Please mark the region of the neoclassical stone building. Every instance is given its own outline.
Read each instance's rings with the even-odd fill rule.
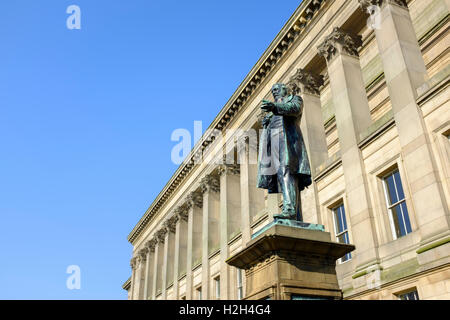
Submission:
[[[449,82],[450,66],[449,0],[304,0],[214,120],[208,131],[197,144],[128,236],[134,248],[131,262],[132,274],[123,286],[131,299],[241,299],[245,294],[245,274],[226,264],[226,259],[244,247],[253,233],[261,229],[280,208],[281,198],[256,188],[255,145],[242,132],[260,128],[260,100],[270,98],[270,87],[277,82],[290,83],[303,99],[305,106],[300,124],[312,166],[313,185],[301,194],[305,221],[324,225],[336,241],[352,243],[357,249],[339,260],[336,266],[339,282],[345,299],[450,299],[450,125]],[[224,153],[236,162],[220,165]],[[238,148],[226,148],[230,141],[238,141]],[[236,133],[217,137],[215,133],[228,131]]]

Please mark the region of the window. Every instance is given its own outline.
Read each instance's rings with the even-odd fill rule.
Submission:
[[[197,301],[198,300],[202,300],[202,292],[201,287],[198,287],[196,290]]]
[[[241,269],[237,269],[236,271],[237,279],[237,298],[238,300],[242,300],[243,298],[243,288],[242,275],[242,271]]]
[[[218,301],[220,298],[220,277],[218,276],[214,278],[215,295],[215,297]]]
[[[414,290],[401,294],[398,295],[398,299],[401,300],[419,300],[418,292],[415,288]]]
[[[384,178],[384,187],[386,199],[388,207],[389,218],[391,226],[394,239],[404,236],[407,234],[412,232],[411,227],[410,221],[406,204],[405,197],[399,172],[400,171],[396,170],[385,177]]]
[[[343,204],[342,204],[332,210],[333,212],[333,217],[334,221],[336,238],[338,242],[348,244],[350,243],[349,238],[348,229],[346,219],[345,209]],[[344,257],[340,258],[340,262],[342,263],[351,259],[351,253],[347,253]]]

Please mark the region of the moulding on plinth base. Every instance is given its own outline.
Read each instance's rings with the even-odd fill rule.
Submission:
[[[351,245],[332,242],[330,233],[322,231],[324,226],[300,223],[287,224],[285,220],[279,220],[271,223],[255,234],[243,250],[233,256],[226,261],[229,265],[245,270],[246,278],[246,293],[245,300],[262,300],[266,299],[281,300],[324,299],[342,299],[342,293],[338,284],[335,267],[337,259],[354,250],[355,246]]]

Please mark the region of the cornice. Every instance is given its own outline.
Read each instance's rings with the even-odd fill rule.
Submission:
[[[123,283],[122,288],[127,291],[130,289],[131,285],[131,277],[130,277]]]
[[[207,146],[211,144],[215,139],[213,134],[213,130],[223,131],[262,83],[271,73],[275,68],[282,57],[292,45],[297,38],[304,33],[308,26],[326,2],[329,2],[333,0],[304,0],[297,9],[243,81],[238,88],[219,113],[200,140],[196,144],[193,149],[176,171],[172,177],[159,194],[127,237],[128,241],[133,244],[134,242],[151,220],[154,217],[170,198],[196,165],[196,161]]]

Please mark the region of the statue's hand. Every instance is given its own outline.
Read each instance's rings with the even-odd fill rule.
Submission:
[[[263,127],[267,127],[269,124],[272,117],[272,114],[269,114],[267,115],[263,118],[262,123]]]
[[[269,112],[273,110],[275,106],[275,104],[273,102],[265,100],[263,100],[262,103],[261,109],[267,112]]]

